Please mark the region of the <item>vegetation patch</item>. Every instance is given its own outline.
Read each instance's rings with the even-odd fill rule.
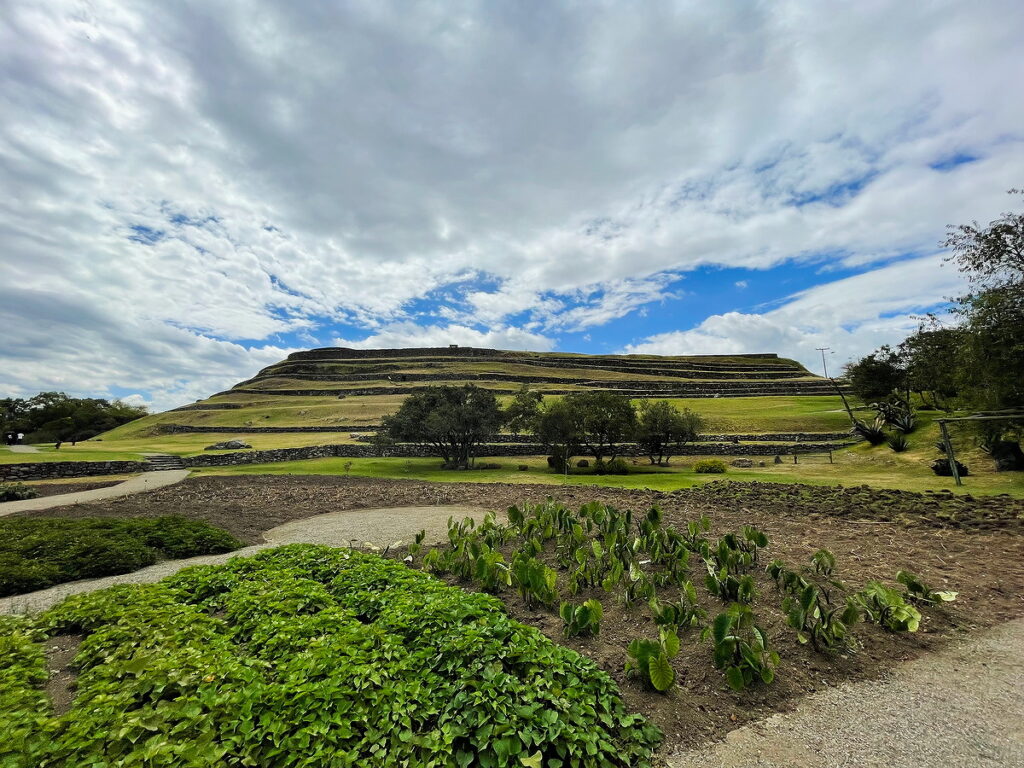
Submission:
[[[23,593],[74,580],[126,573],[150,565],[163,558],[181,558],[232,551],[242,545],[226,531],[206,523],[177,516],[152,518],[103,519],[91,518],[74,519],[42,517],[0,519],[0,596]]]
[[[592,662],[507,616],[496,597],[465,592],[399,563],[345,549],[293,545],[218,566],[196,566],[154,585],[117,587],[71,598],[35,619],[7,620],[0,627],[0,726],[7,736],[0,748],[0,763],[13,766],[122,765],[209,766],[213,765],[344,766],[648,766],[661,734],[641,716],[627,712],[614,682]],[[55,715],[43,691],[46,675],[44,639],[78,632],[86,636],[74,660],[78,673],[76,695],[67,714]]]

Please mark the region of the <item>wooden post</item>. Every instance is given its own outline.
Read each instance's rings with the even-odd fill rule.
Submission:
[[[797,464],[798,462],[798,458],[796,453],[794,452],[793,456],[794,460],[794,464]]]
[[[829,453],[830,464],[834,464],[833,455],[833,453],[831,449],[830,448]]]
[[[942,438],[950,469],[955,481],[956,486],[962,486],[962,482],[957,467],[954,452],[949,436],[946,421],[944,420],[938,420]]]

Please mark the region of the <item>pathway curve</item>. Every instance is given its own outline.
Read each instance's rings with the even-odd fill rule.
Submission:
[[[188,470],[147,471],[118,484],[97,489],[17,501],[0,503],[0,517],[23,511],[34,511],[128,495],[152,490],[180,482],[190,474]],[[75,477],[68,480],[74,481]]]
[[[1024,766],[1024,619],[1013,620],[900,666],[882,680],[846,684],[801,699],[794,712],[776,715],[731,732],[722,743],[668,759],[672,768],[920,768],[931,765],[947,768],[994,768],[998,766]]]
[[[188,566],[204,564],[222,564],[232,557],[252,555],[264,549],[291,543],[304,543],[336,546],[371,545],[382,548],[398,542],[409,543],[420,530],[426,530],[428,544],[447,539],[447,518],[474,517],[478,522],[486,512],[479,508],[451,505],[441,506],[361,509],[324,514],[290,522],[264,532],[265,542],[228,553],[165,561],[127,574],[71,582],[26,594],[0,598],[0,613],[33,613],[47,609],[69,595],[92,591],[119,584],[146,583],[156,582]]]

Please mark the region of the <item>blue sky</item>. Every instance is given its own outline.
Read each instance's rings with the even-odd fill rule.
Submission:
[[[709,354],[773,351],[819,369],[818,346],[832,346],[835,366],[904,337],[924,311],[939,312],[964,284],[941,250],[946,225],[994,218],[1015,204],[1005,190],[1024,185],[1024,101],[1007,97],[1024,81],[1024,7],[1018,2],[866,3],[840,10],[819,3],[569,2],[280,3],[221,0],[11,2],[0,28],[0,179],[7,194],[0,216],[0,397],[51,389],[128,398],[161,409],[208,396],[303,347],[464,345],[600,353]]]

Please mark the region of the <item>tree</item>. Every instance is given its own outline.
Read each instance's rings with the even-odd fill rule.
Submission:
[[[552,466],[558,472],[567,472],[572,465],[572,459],[581,452],[582,437],[574,410],[563,400],[553,400],[543,406],[534,425],[534,433],[550,453]]]
[[[638,412],[635,439],[641,451],[649,457],[651,464],[668,464],[671,457],[678,454],[683,446],[696,439],[705,427],[703,418],[698,414],[688,409],[679,410],[666,400],[652,402],[643,399],[638,405]]]
[[[0,400],[0,430],[4,435],[24,433],[28,442],[41,442],[57,440],[84,440],[146,415],[148,411],[145,407],[130,405],[117,400],[112,401],[92,398],[72,398],[62,392],[42,392],[32,398]]]
[[[897,351],[906,374],[906,389],[918,394],[923,402],[944,410],[950,410],[958,391],[956,367],[954,363],[962,347],[963,335],[961,329],[943,327],[934,316],[928,316],[927,320],[922,322],[917,331],[900,343]]]
[[[906,372],[901,366],[899,356],[887,345],[855,362],[847,364],[844,368],[844,375],[853,393],[866,402],[871,402],[887,398],[894,392],[903,392],[906,388]]]
[[[636,413],[629,397],[610,392],[596,391],[586,391],[566,395],[563,400],[571,415],[574,432],[579,438],[581,445],[595,460],[595,470],[599,472],[606,456],[611,460],[615,459],[619,451],[618,444],[631,438],[635,432],[636,422]]]
[[[540,413],[540,407],[543,400],[541,393],[529,390],[525,384],[505,410],[505,423],[508,429],[515,435],[534,432]]]
[[[984,228],[975,221],[968,225],[948,226],[949,233],[943,245],[953,252],[947,259],[956,263],[960,270],[968,275],[969,280],[980,289],[996,288],[1024,283],[1024,213],[1018,214],[1007,212]],[[1011,189],[1008,194],[1024,194],[1023,190]]]
[[[498,431],[503,421],[503,414],[493,393],[471,385],[460,387],[445,386],[428,387],[407,397],[396,414],[383,418],[380,432],[386,437],[397,442],[411,442],[430,446],[443,460],[446,469],[467,469],[475,459],[477,446],[482,439]]]

